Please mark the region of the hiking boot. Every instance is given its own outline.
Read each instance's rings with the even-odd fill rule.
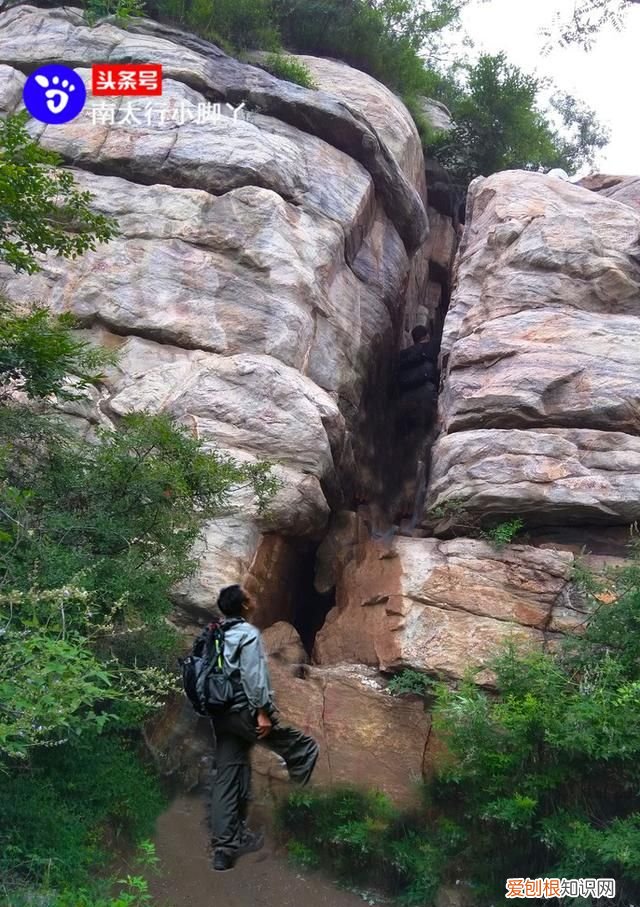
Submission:
[[[214,851],[213,866],[214,870],[219,871],[224,871],[232,869],[234,864],[234,858],[229,854],[224,851],[218,850]]]
[[[264,834],[260,832],[254,832],[244,831],[240,839],[240,842],[236,851],[237,856],[239,856],[259,851],[264,846],[265,840]]]

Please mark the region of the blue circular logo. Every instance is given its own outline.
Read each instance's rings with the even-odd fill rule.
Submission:
[[[75,118],[83,109],[86,99],[86,90],[82,78],[68,67],[56,64],[43,65],[31,74],[24,85],[23,96],[24,103],[31,116],[47,124],[63,124]]]

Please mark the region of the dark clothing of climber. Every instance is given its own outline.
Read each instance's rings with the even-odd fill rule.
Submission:
[[[425,342],[419,342],[399,352],[397,362],[397,379],[398,387],[401,392],[429,383],[435,387],[437,371],[431,356],[429,344]]]
[[[427,329],[421,325],[412,330],[413,345],[403,350],[397,355],[396,386],[398,398],[399,424],[402,430],[411,430],[417,428],[426,429],[432,423],[437,403],[437,368],[434,361],[433,349]]]
[[[227,712],[211,721],[216,739],[215,772],[211,803],[212,842],[214,849],[214,869],[219,870],[231,869],[237,856],[260,849],[264,837],[249,832],[246,825],[250,798],[251,774],[250,754],[254,744],[260,743],[279,755],[285,761],[291,781],[306,785],[312,773],[319,753],[317,742],[294,728],[279,723],[260,631],[245,620],[251,610],[252,602],[241,586],[230,586],[221,591],[217,606],[228,618],[234,618],[225,629],[224,649],[225,671],[237,689],[235,700]]]

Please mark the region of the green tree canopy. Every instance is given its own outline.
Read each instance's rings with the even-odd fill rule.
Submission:
[[[27,114],[21,113],[0,121],[0,257],[18,271],[34,272],[38,270],[37,255],[51,251],[71,259],[115,235],[114,225],[105,217],[92,211],[90,207],[91,195],[75,188],[72,172],[58,168],[60,160],[57,155],[44,149],[32,139],[26,130]]]
[[[477,64],[459,68],[458,81],[446,87],[447,99],[455,125],[454,129],[438,138],[433,144],[432,151],[460,182],[468,182],[476,176],[487,175],[504,169],[532,169],[558,167],[573,169],[591,157],[595,147],[602,147],[608,139],[590,110],[566,95],[557,100],[557,107],[567,125],[574,128],[574,136],[562,137],[538,105],[541,82],[507,61],[505,53],[496,55],[481,55]]]

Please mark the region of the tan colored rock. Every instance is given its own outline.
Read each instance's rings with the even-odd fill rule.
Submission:
[[[184,695],[175,693],[160,712],[155,715],[143,728],[144,740],[161,774],[178,779],[183,789],[190,790],[201,785],[206,785],[210,782],[213,763],[214,739],[209,721],[197,715]]]
[[[267,115],[273,115],[316,135],[358,160],[370,171],[378,192],[411,253],[423,243],[428,230],[426,213],[418,192],[405,177],[397,160],[372,129],[367,120],[326,92],[313,91],[275,78],[254,67],[241,63],[207,42],[147,20],[135,20],[125,32],[109,22],[90,29],[84,25],[80,12],[57,9],[42,10],[25,5],[4,12],[0,21],[0,61],[21,68],[40,61],[42,42],[47,41],[48,60],[87,66],[93,63],[151,59],[162,64],[165,78],[185,83],[209,97],[222,97],[235,106],[245,102],[247,107],[260,106]]]
[[[410,183],[417,187],[424,199],[425,182],[424,165],[420,139],[413,118],[396,94],[372,77],[338,60],[328,59],[307,55],[293,55],[307,67],[318,87],[334,96],[342,98],[349,106],[365,116],[389,148],[398,161]]]
[[[520,516],[533,526],[590,521],[617,523],[632,521],[638,517],[640,406],[640,263],[637,250],[640,233],[640,214],[627,206],[563,180],[537,173],[510,171],[474,181],[470,189],[467,224],[456,264],[454,290],[444,326],[442,391],[438,405],[442,434],[433,452],[426,508],[459,508],[474,519]]]
[[[392,670],[408,667],[452,678],[461,678],[469,668],[479,667],[496,655],[504,642],[512,637],[526,645],[542,646],[554,607],[570,603],[571,554],[513,544],[499,551],[488,542],[464,538],[447,541],[398,537],[391,548],[375,542],[364,544],[344,569],[337,588],[337,603],[316,638],[314,657],[322,665],[352,661]],[[490,679],[484,671],[480,680]]]
[[[448,514],[436,528],[442,532],[445,525],[467,525],[469,517],[476,519],[491,517],[495,520],[517,514],[529,525],[596,523],[631,523],[640,518],[640,438],[619,432],[603,432],[575,429],[549,429],[543,430],[476,429],[442,436],[432,449],[432,465],[426,502],[427,516],[436,508]]]
[[[262,637],[265,650],[269,658],[286,668],[287,667],[295,669],[302,665],[308,664],[309,657],[304,648],[299,635],[293,626],[284,620],[272,624],[263,631]]]
[[[259,549],[262,538],[255,522],[240,514],[232,514],[209,522],[196,545],[194,555],[200,562],[199,570],[195,575],[181,582],[173,591],[172,598],[185,612],[202,617],[212,612],[220,589],[224,586],[243,582],[249,571]]]
[[[457,249],[458,239],[451,220],[452,219],[429,207],[430,233],[426,248],[429,260],[437,265],[447,273],[451,270]]]
[[[395,698],[385,691],[385,685],[376,671],[366,667],[346,665],[322,668],[306,668],[302,678],[294,676],[295,670],[272,658],[271,669],[276,698],[283,722],[289,722],[315,738],[320,746],[319,758],[312,780],[314,786],[349,784],[382,790],[399,804],[409,805],[415,802],[415,784],[422,776],[431,723],[421,701],[416,698]],[[258,789],[273,788],[279,792],[287,776],[279,759],[258,746],[254,751],[253,761]]]
[[[584,187],[636,209],[640,211],[640,176],[618,176],[599,174],[595,174],[580,180],[579,184]]]
[[[13,113],[21,102],[22,98],[22,93],[26,77],[20,72],[7,65],[0,64],[0,112],[4,115]]]
[[[367,536],[366,528],[360,516],[352,511],[341,511],[333,515],[328,531],[318,549],[315,562],[315,578],[314,583],[316,590],[320,593],[325,593],[334,588],[346,564],[356,556],[359,547]]]
[[[561,426],[638,432],[640,362],[635,352],[640,334],[640,268],[634,251],[640,232],[640,216],[627,207],[573,185],[541,174],[513,171],[474,181],[470,190],[470,213],[457,267],[456,284],[444,327],[443,350],[449,359],[441,410],[445,432],[482,427],[500,428]]]

